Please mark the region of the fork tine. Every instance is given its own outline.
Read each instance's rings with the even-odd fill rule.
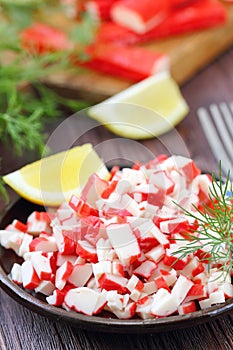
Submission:
[[[233,116],[233,101],[229,103],[229,108]]]
[[[215,157],[217,161],[221,161],[222,171],[226,174],[227,174],[229,169],[232,169],[232,162],[233,163],[228,156],[225,150],[217,132],[210,115],[205,108],[202,107],[197,110],[197,114],[203,130],[205,134],[206,138]],[[232,170],[231,171],[231,178],[232,176]]]
[[[229,104],[229,106],[225,103],[223,102],[219,104],[220,110],[221,108],[222,114],[223,116],[226,124],[228,128],[228,132],[229,132],[232,138],[233,138],[233,102]]]
[[[210,106],[210,111],[212,115],[214,121],[216,125],[220,135],[222,139],[222,143],[223,143],[226,149],[230,156],[233,152],[233,140],[230,136],[228,130],[228,129],[225,124],[219,109],[217,105],[213,104],[211,105]],[[225,118],[225,113],[224,115],[224,120]],[[228,113],[228,117],[229,119],[229,115]]]

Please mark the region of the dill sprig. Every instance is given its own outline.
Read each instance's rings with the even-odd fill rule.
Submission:
[[[33,150],[38,150],[40,154],[44,146],[45,136],[43,133],[43,128],[48,118],[61,116],[62,111],[62,107],[68,108],[71,112],[75,112],[88,106],[87,102],[62,97],[43,84],[43,79],[52,74],[63,71],[67,69],[78,72],[78,68],[72,66],[69,58],[70,52],[68,51],[46,53],[42,55],[38,55],[30,53],[21,46],[19,32],[26,26],[33,22],[33,13],[41,4],[46,7],[46,1],[12,1],[8,2],[0,1],[0,10],[2,5],[2,13],[7,15],[1,19],[0,28],[0,138],[7,146],[9,143],[17,155],[21,155],[25,148]],[[94,31],[89,19],[85,18],[74,26],[75,30],[80,33],[79,40],[82,40],[83,48],[92,39],[91,32]],[[84,29],[89,32],[88,37],[81,37]]]
[[[63,97],[58,94],[42,82],[50,75],[67,70],[79,73],[81,69],[73,66],[70,59],[71,52],[68,51],[44,53],[43,55],[32,54],[22,47],[20,39],[20,34],[23,28],[30,26],[34,21],[38,20],[37,15],[41,13],[47,13],[47,9],[52,13],[58,9],[60,1],[50,0],[0,0],[0,78],[0,140],[10,151],[12,155],[20,156],[27,150],[37,151],[39,156],[42,154],[47,136],[44,131],[44,127],[48,120],[62,116],[64,109],[72,113],[87,107],[91,104],[84,101]],[[96,24],[91,22],[86,16],[74,25],[69,37],[74,41],[75,52],[72,52],[81,57],[86,45],[88,45],[93,38]],[[0,175],[0,198],[6,198],[6,192]]]
[[[89,106],[90,104],[86,102],[60,96],[47,86],[42,83],[48,76],[66,70],[80,72],[80,68],[74,67],[70,60],[71,51],[67,50],[60,52],[51,52],[40,55],[29,52],[22,47],[20,39],[20,34],[23,28],[27,27],[35,21],[36,16],[41,8],[45,14],[47,9],[52,10],[57,10],[60,2],[41,0],[17,0],[6,1],[0,0],[1,21],[0,24],[0,67],[0,139],[6,146],[9,145],[16,155],[22,155],[23,151],[28,150],[37,150],[40,155],[45,143],[44,126],[48,119],[61,116],[64,112],[64,108],[70,110],[71,114]],[[96,23],[91,23],[90,18],[85,17],[73,26],[72,39],[75,45],[75,55],[81,55],[80,47],[84,50],[85,46],[93,39],[94,32],[96,27]],[[75,32],[77,37],[76,42],[73,32]],[[83,35],[84,32],[89,35]]]
[[[178,255],[181,259],[189,255],[202,251],[203,253],[200,259],[208,264],[209,268],[214,265],[218,266],[219,270],[228,273],[232,272],[233,266],[233,193],[233,185],[230,179],[230,170],[224,183],[221,168],[221,161],[219,167],[219,175],[217,179],[213,173],[212,178],[212,184],[209,189],[209,204],[204,204],[199,208],[193,204],[193,210],[190,211],[177,204],[181,210],[185,215],[198,223],[197,228],[186,234],[186,238],[178,240],[184,241],[181,245],[172,255]]]

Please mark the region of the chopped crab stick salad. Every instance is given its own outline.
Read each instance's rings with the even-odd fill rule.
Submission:
[[[183,257],[176,252],[190,241],[187,237],[189,232],[198,235],[198,221],[185,214],[187,210],[198,213],[197,208],[201,209],[203,202],[207,206],[210,200],[209,192],[212,182],[211,176],[202,173],[192,159],[181,156],[170,156],[161,155],[145,164],[135,163],[132,168],[123,168],[113,167],[108,180],[101,178],[95,173],[90,176],[83,188],[80,196],[72,195],[69,201],[62,204],[54,211],[40,212],[32,212],[25,223],[15,220],[0,232],[0,244],[7,249],[13,249],[16,254],[22,258],[22,264],[15,263],[9,275],[13,282],[21,286],[26,290],[44,294],[48,304],[87,315],[100,315],[106,310],[119,319],[128,319],[133,318],[150,319],[190,313],[224,302],[233,296],[233,289],[231,271],[220,270],[224,263],[224,258],[217,263],[203,257],[209,256],[209,246],[200,244],[200,249]],[[226,249],[223,242],[221,249]]]

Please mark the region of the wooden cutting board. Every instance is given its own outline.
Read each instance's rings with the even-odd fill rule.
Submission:
[[[171,64],[171,74],[180,86],[197,73],[202,68],[212,61],[227,49],[233,45],[233,5],[227,6],[229,15],[227,23],[222,26],[175,37],[156,41],[143,46],[156,51],[166,52],[169,55]],[[128,81],[97,73],[93,71],[90,71],[77,74],[67,72],[63,72],[47,78],[46,82],[64,94],[76,98],[81,98],[86,99],[94,103],[99,102],[129,87],[133,83]]]

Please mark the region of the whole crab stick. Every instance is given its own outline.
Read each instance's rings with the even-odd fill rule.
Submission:
[[[111,22],[102,24],[99,28],[97,35],[97,40],[107,42],[115,42],[115,43],[131,45],[132,44],[146,42],[174,35],[176,35],[224,24],[227,18],[227,12],[225,6],[219,2],[214,0],[195,1],[192,4],[172,10],[163,21],[163,22],[156,25],[149,31],[143,34],[139,34],[115,23]]]
[[[101,43],[92,45],[88,49],[88,54],[90,59],[82,64],[86,67],[97,70],[101,72],[128,79],[136,82],[146,78],[162,70],[167,70],[169,67],[169,59],[167,54],[155,52],[150,50],[138,47],[133,47],[121,46],[109,43]]]
[[[111,8],[111,17],[115,22],[140,34],[146,33],[148,31],[163,20],[169,7],[169,2],[166,0],[161,1],[151,0],[136,1],[134,0],[122,0],[116,2]]]

